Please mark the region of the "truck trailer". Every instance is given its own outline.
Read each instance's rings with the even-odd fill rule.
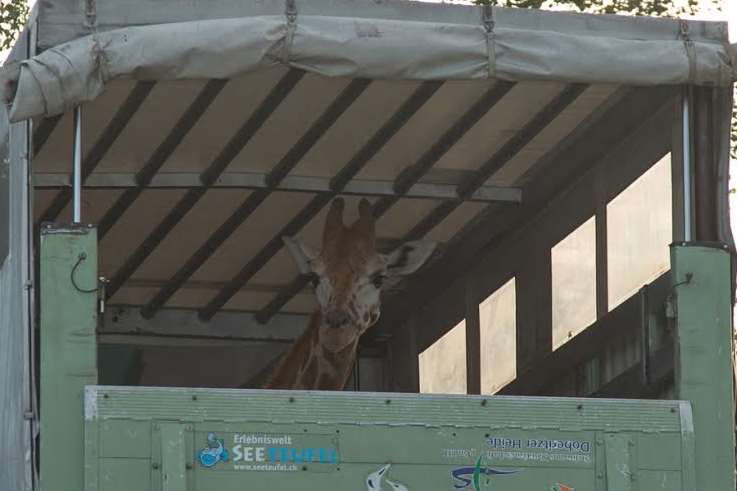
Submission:
[[[729,223],[729,147],[737,48],[729,44],[726,23],[387,0],[209,0],[57,0],[38,2],[0,74],[3,101],[0,122],[0,491],[419,490],[630,491],[735,489],[735,423],[733,315],[736,250]],[[267,380],[320,311],[320,274],[299,268],[289,253],[296,238],[320,248],[332,206],[343,206],[346,221],[372,220],[371,257],[406,259],[406,243],[432,242],[424,266],[401,278],[371,277],[364,287],[375,296],[343,390],[316,390],[302,385],[264,389]]]

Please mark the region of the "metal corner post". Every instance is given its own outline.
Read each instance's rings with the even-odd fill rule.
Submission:
[[[676,398],[690,401],[693,409],[693,422],[695,434],[696,480],[699,489],[731,491],[735,489],[735,464],[734,403],[732,381],[732,326],[730,253],[719,244],[679,243],[671,247],[672,286],[676,304],[677,324],[675,379]]]
[[[40,249],[40,278],[41,410],[40,491],[78,491],[84,489],[84,386],[97,383],[96,337],[97,315],[97,231],[90,226],[76,224],[69,226],[46,226],[41,230]]]

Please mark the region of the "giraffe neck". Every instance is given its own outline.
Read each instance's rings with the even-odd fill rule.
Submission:
[[[355,362],[358,339],[338,351],[331,351],[324,348],[320,343],[319,336],[322,319],[321,313],[317,311],[311,315],[309,326],[291,347],[276,367],[270,380],[263,388],[270,389],[342,390],[347,382]]]

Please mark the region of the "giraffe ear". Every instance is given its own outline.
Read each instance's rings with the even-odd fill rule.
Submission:
[[[429,241],[411,241],[400,246],[391,253],[385,256],[387,267],[387,274],[390,276],[399,276],[411,274],[420,268],[427,260],[435,250],[437,243]]]
[[[283,242],[295,260],[301,274],[308,274],[312,273],[312,269],[311,262],[318,257],[319,254],[311,247],[306,244],[300,239],[296,237],[283,237]]]

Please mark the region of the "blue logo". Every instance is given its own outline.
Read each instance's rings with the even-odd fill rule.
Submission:
[[[496,475],[507,475],[516,473],[517,471],[498,470],[488,467],[481,466],[481,457],[479,457],[475,466],[462,467],[454,469],[451,473],[455,489],[466,489],[471,488],[475,491],[480,491],[482,488],[481,477],[485,476],[485,484],[489,485],[489,477]]]
[[[214,466],[219,462],[227,462],[229,459],[229,454],[225,447],[222,439],[218,439],[215,434],[212,432],[208,434],[207,441],[207,447],[200,450],[197,454],[198,460],[203,467],[210,468]]]

